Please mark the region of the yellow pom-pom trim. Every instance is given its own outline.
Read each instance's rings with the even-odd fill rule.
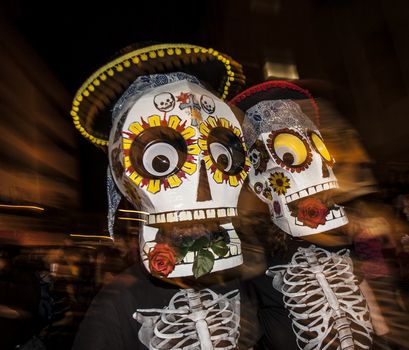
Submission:
[[[121,72],[125,69],[130,67],[132,62],[135,64],[159,57],[171,56],[175,54],[180,55],[184,52],[189,55],[193,53],[198,55],[198,53],[211,55],[221,62],[222,62],[226,69],[226,80],[222,90],[222,99],[226,99],[229,94],[229,90],[231,82],[235,81],[235,75],[230,64],[230,60],[213,48],[206,48],[184,44],[174,44],[173,47],[169,47],[169,44],[161,44],[140,49],[124,55],[117,59],[107,64],[91,76],[83,85],[79,90],[74,100],[70,114],[72,115],[74,123],[78,130],[88,139],[95,144],[105,146],[108,144],[108,140],[99,139],[87,132],[81,125],[81,121],[79,117],[81,103],[84,97],[88,96],[95,91],[95,87],[100,86],[102,82],[115,75],[115,72]],[[201,57],[202,61],[208,59],[207,55]],[[241,77],[239,69],[239,78]]]

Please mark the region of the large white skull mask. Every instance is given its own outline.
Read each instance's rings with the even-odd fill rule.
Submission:
[[[332,169],[334,162],[324,143],[321,135],[314,123],[302,112],[299,105],[291,100],[271,100],[260,102],[247,110],[243,127],[246,142],[249,147],[251,166],[249,174],[249,184],[259,198],[268,204],[273,222],[286,233],[298,237],[327,231],[343,225],[348,222],[342,207],[331,202],[331,190],[339,187]]]
[[[115,181],[122,194],[139,209],[150,214],[140,236],[140,246],[143,263],[150,272],[160,276],[176,277],[193,275],[192,269],[196,270],[195,275],[199,276],[205,273],[229,268],[242,264],[240,241],[231,222],[231,217],[237,215],[237,203],[242,184],[247,175],[249,164],[239,122],[228,105],[199,85],[184,79],[144,91],[128,98],[120,114],[116,117],[111,133],[109,147],[110,164]],[[164,109],[157,102],[164,96],[173,103]],[[200,107],[204,95],[207,102],[214,104],[214,110]],[[176,262],[175,269],[169,266]]]

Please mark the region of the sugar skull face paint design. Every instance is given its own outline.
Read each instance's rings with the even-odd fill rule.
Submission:
[[[348,222],[342,207],[333,203],[331,199],[331,190],[337,188],[338,184],[332,169],[334,161],[325,145],[321,135],[317,128],[307,116],[303,114],[298,104],[290,100],[261,101],[247,111],[243,127],[247,143],[250,149],[251,169],[249,173],[249,179],[250,185],[259,198],[268,204],[274,223],[287,233],[293,236],[303,236],[326,231],[343,225]],[[265,150],[270,156],[264,169],[260,172],[259,158],[260,150]],[[260,189],[260,184],[264,184],[264,190]]]
[[[210,114],[214,113],[215,109],[215,105],[214,100],[210,97],[206,95],[202,95],[200,99],[200,103],[202,108],[206,113]]]
[[[169,92],[165,92],[159,94],[154,97],[154,104],[157,109],[162,112],[170,112],[175,106],[175,100],[174,96],[170,93]]]
[[[109,147],[111,169],[125,169],[113,173],[116,184],[122,193],[130,202],[134,202],[136,197],[140,198],[140,209],[149,213],[147,223],[143,228],[140,244],[143,263],[151,273],[161,276],[174,277],[192,275],[199,276],[205,273],[233,267],[242,263],[240,241],[232,225],[230,217],[237,215],[237,203],[239,194],[250,165],[239,122],[228,105],[197,84],[182,80],[151,89],[130,99],[113,125]],[[198,101],[213,103],[213,107],[204,109]]]
[[[263,173],[266,169],[266,167],[270,157],[262,141],[261,140],[257,140],[252,146],[249,151],[249,158],[253,168],[256,174]]]

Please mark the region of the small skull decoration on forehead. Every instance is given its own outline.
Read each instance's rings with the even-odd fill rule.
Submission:
[[[259,198],[268,204],[273,222],[284,231],[293,236],[303,236],[326,231],[346,224],[347,220],[343,208],[332,202],[331,197],[331,190],[338,187],[337,181],[332,169],[334,161],[325,145],[321,135],[314,123],[303,113],[299,105],[291,100],[271,100],[260,102],[247,110],[243,128],[250,155],[251,165],[249,176],[250,185]]]
[[[193,275],[197,277],[209,272],[226,269],[241,264],[242,260],[240,241],[231,222],[231,217],[237,215],[237,204],[239,193],[250,166],[239,122],[228,105],[195,82],[184,80],[177,80],[170,83],[143,91],[128,98],[113,126],[109,148],[110,162],[116,184],[129,201],[135,203],[135,198],[140,198],[140,209],[149,214],[141,235],[140,244],[142,260],[147,269],[155,275],[173,277]]]

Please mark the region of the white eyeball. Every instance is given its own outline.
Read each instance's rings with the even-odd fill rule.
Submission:
[[[174,172],[175,168],[177,167],[179,158],[177,150],[171,145],[167,143],[163,142],[159,142],[153,144],[146,149],[143,155],[143,159],[142,160],[145,170],[154,176],[161,177],[166,176]]]

